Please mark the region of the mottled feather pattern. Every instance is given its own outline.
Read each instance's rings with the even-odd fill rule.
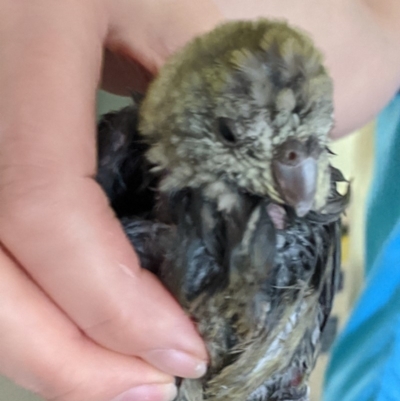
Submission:
[[[227,289],[230,259],[250,220],[251,213],[261,201],[256,197],[236,193],[237,208],[221,219],[216,204],[205,202],[201,191],[194,191],[189,199],[190,189],[174,194],[169,200],[176,216],[174,225],[167,225],[155,219],[156,201],[148,203],[146,214],[155,220],[136,219],[137,212],[132,202],[130,212],[122,220],[126,232],[139,255],[143,266],[158,274],[171,291],[194,318],[198,315],[200,332],[211,345],[209,350],[213,364],[208,372],[206,388],[201,378],[196,385],[190,380],[184,380],[180,388],[180,400],[203,400],[203,390],[211,400],[236,400],[238,392],[244,395],[239,399],[258,400],[285,400],[282,395],[286,390],[293,400],[307,400],[307,378],[313,368],[319,348],[318,341],[331,309],[340,262],[338,249],[340,245],[339,217],[347,203],[347,197],[336,192],[336,181],[344,180],[337,170],[331,167],[332,188],[331,199],[334,206],[334,213],[323,215],[311,212],[306,218],[300,219],[291,214],[292,221],[286,229],[276,232],[275,238],[261,237],[267,242],[255,248],[244,250],[244,255],[258,259],[257,253],[261,248],[263,257],[261,274],[268,273],[263,277],[252,269],[257,263],[243,264],[248,269],[243,277],[248,277],[248,285],[254,294],[250,298],[248,291],[240,291],[235,286],[243,287],[246,282],[235,278],[236,272],[232,272],[231,288]],[[245,297],[241,317],[237,308],[231,308],[230,296],[240,304],[241,300],[236,297],[242,293]],[[100,181],[119,180],[118,176],[108,177],[112,169],[99,169]],[[264,213],[264,226],[259,228],[275,232],[268,218]],[[155,182],[151,172],[147,171],[145,180]],[[295,330],[301,319],[304,327],[300,330]],[[245,328],[257,328],[251,334]],[[245,320],[249,317],[255,321],[250,324]],[[297,376],[299,381],[296,386],[292,385]],[[257,390],[247,389],[247,383]],[[319,300],[307,303],[313,297]],[[249,367],[248,360],[253,361],[253,366]],[[258,309],[250,312],[248,308]],[[239,363],[242,356],[244,363]],[[228,235],[232,238],[227,242]],[[269,264],[269,270],[264,267]]]
[[[144,267],[155,273],[193,319],[206,343],[210,357],[209,368],[204,378],[179,380],[178,401],[309,401],[308,378],[314,366],[320,347],[320,338],[331,310],[340,268],[340,217],[349,202],[349,190],[343,196],[336,187],[345,180],[340,171],[331,167],[328,136],[333,124],[332,83],[321,62],[322,58],[307,37],[282,22],[262,22],[237,22],[224,25],[194,41],[170,60],[152,85],[142,103],[105,116],[99,126],[99,169],[97,179],[104,189]],[[316,188],[311,209],[301,218],[285,201],[272,169],[273,161],[282,161],[281,145],[295,143],[317,162]],[[271,205],[282,210],[282,224],[277,224],[271,214]]]
[[[190,42],[185,49],[177,54],[167,63],[151,86],[141,108],[140,130],[148,142],[154,144],[148,152],[148,158],[161,169],[167,169],[169,173],[161,184],[164,191],[183,185],[194,187],[219,180],[221,176],[254,193],[262,196],[267,194],[277,201],[282,201],[274,186],[270,169],[265,169],[265,163],[274,157],[274,148],[292,136],[300,139],[309,138],[311,132],[322,148],[326,146],[333,121],[332,82],[321,62],[322,57],[306,36],[282,22],[270,22],[262,20],[258,22],[236,22],[224,24],[211,32]],[[229,119],[234,133],[237,138],[237,146],[227,147],[218,140],[215,121],[219,116]],[[327,155],[323,154],[319,159],[321,178],[318,183],[321,187],[326,183],[323,177],[329,164]],[[317,206],[324,205],[329,188],[322,188],[318,191]]]

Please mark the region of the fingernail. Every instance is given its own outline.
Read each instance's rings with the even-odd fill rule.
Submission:
[[[172,383],[168,384],[162,384],[144,385],[135,387],[121,394],[113,399],[112,401],[171,401],[175,398],[177,394],[177,390],[176,386]]]
[[[207,370],[207,365],[206,361],[197,358],[191,355],[181,351],[168,349],[155,349],[148,352],[142,357],[148,362],[159,369],[169,374],[180,377],[189,378],[198,378],[203,376]]]

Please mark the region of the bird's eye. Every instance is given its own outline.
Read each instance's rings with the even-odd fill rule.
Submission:
[[[224,141],[225,142],[232,145],[236,143],[237,139],[231,127],[230,128],[229,120],[222,117],[218,119],[218,132],[220,136]]]

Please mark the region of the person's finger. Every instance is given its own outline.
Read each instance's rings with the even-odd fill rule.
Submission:
[[[103,28],[99,28],[92,2],[56,2],[42,0],[43,9],[29,1],[20,1],[13,12],[15,21],[7,21],[8,26],[15,24],[14,31],[23,25],[31,34],[9,42],[9,46],[0,48],[0,59],[7,59],[7,63],[0,66],[0,85],[2,92],[0,103],[0,114],[3,118],[0,144],[0,237],[5,246],[42,288],[88,336],[107,348],[126,354],[139,356],[160,369],[177,376],[196,377],[205,373],[207,356],[204,345],[190,320],[155,277],[139,268],[137,259],[118,222],[111,212],[104,194],[92,178],[96,169],[94,113],[94,96],[99,74]],[[53,11],[52,18],[48,18],[49,9]],[[22,59],[29,60],[29,64],[20,63]]]
[[[73,179],[62,177],[62,173],[54,173],[53,181],[45,182],[27,171],[9,168],[9,172],[13,170],[14,178],[4,173],[3,178],[8,177],[8,185],[0,184],[5,189],[0,195],[2,206],[0,213],[0,232],[5,244],[25,267],[30,274],[87,335],[108,348],[126,354],[139,356],[163,370],[175,375],[195,377],[204,373],[206,356],[201,355],[202,343],[198,340],[199,353],[196,348],[197,337],[193,326],[173,299],[151,274],[139,269],[135,256],[118,223],[108,209],[103,193],[90,178]],[[42,171],[42,175],[48,179],[52,172]],[[23,177],[30,176],[26,182]]]
[[[117,0],[109,1],[110,28],[108,32],[106,44],[108,48],[122,53],[137,61],[154,75],[169,56],[185,45],[192,38],[210,30],[223,20],[221,13],[213,1],[209,0],[194,2],[190,0],[151,0],[143,1]]]
[[[151,399],[155,401],[169,401],[175,393],[172,378],[156,370],[139,359],[114,353],[99,346],[86,338],[52,302],[29,279],[1,249],[0,251],[0,349],[0,372],[25,387],[47,399],[70,401],[103,401],[108,401],[129,391],[131,395],[127,400]]]
[[[181,48],[190,40],[196,36],[210,30],[223,20],[222,15],[212,0],[197,1],[187,0],[151,0],[143,1],[121,0],[109,0],[109,8],[110,22],[106,45],[108,49],[104,59],[103,88],[122,95],[129,95],[132,90],[144,91],[151,78],[165,62],[168,57]]]

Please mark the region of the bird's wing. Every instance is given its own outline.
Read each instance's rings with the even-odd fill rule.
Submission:
[[[169,245],[175,228],[152,219],[156,206],[156,188],[158,179],[150,171],[150,167],[145,158],[145,153],[149,147],[143,142],[138,130],[138,106],[135,102],[133,105],[116,112],[109,113],[103,116],[98,125],[97,147],[98,153],[98,170],[96,179],[106,193],[115,212],[120,219],[124,229],[140,260],[141,266],[156,274],[163,261],[165,253]]]
[[[109,113],[103,116],[98,125],[97,145],[98,157],[98,171],[96,179],[106,193],[114,210],[119,217],[132,216],[141,216],[146,217],[154,210],[155,202],[155,193],[154,189],[157,185],[157,177],[150,173],[150,167],[145,158],[145,153],[149,147],[143,141],[137,129],[138,121],[138,107],[136,103],[119,111]]]
[[[159,270],[163,263],[167,250],[171,249],[171,247],[175,231],[174,227],[160,222],[131,217],[129,218],[123,218],[121,221],[125,231],[140,260],[141,267],[146,269],[159,276]]]

